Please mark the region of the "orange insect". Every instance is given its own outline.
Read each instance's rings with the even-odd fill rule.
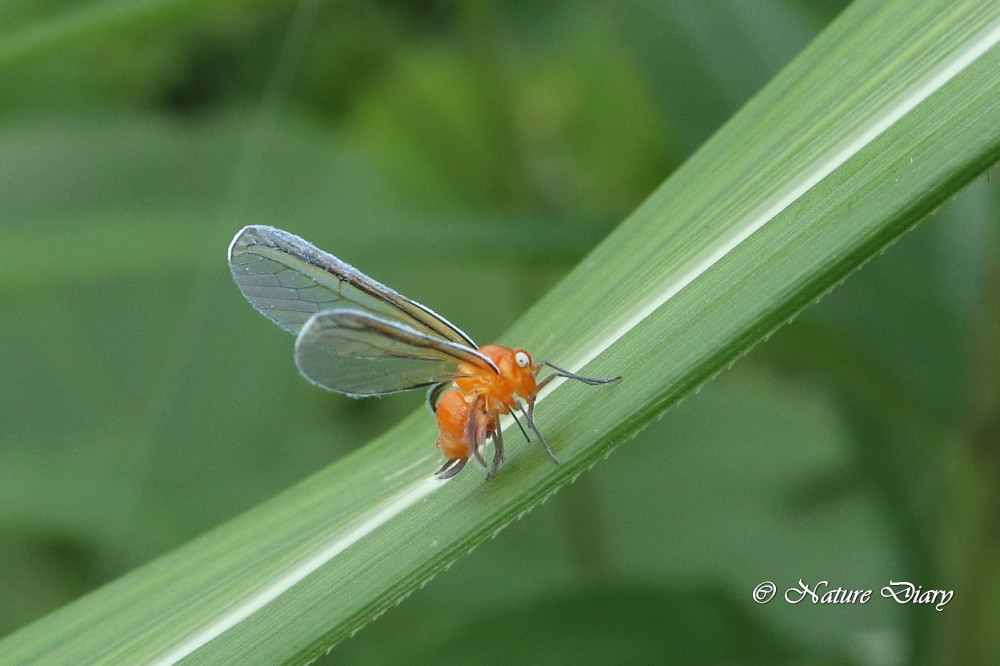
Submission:
[[[583,377],[546,362],[535,363],[527,351],[495,345],[478,347],[469,336],[430,309],[407,298],[291,233],[265,226],[248,226],[238,233],[229,247],[229,262],[235,280],[244,295],[257,310],[296,336],[295,359],[301,374],[318,386],[354,397],[366,397],[429,386],[428,405],[435,411],[439,430],[437,446],[447,460],[435,474],[443,480],[458,474],[472,456],[486,468],[481,449],[488,438],[493,440],[495,453],[486,478],[494,477],[504,459],[504,444],[499,424],[500,415],[511,414],[527,439],[531,441],[516,414],[521,414],[555,464],[559,462],[534,423],[533,410],[537,393],[555,377],[574,379],[592,386],[620,380]],[[546,365],[554,372],[538,381],[538,373]]]

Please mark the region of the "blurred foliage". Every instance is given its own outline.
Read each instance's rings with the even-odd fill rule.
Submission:
[[[93,2],[7,0],[0,10],[0,385],[0,631],[7,633],[240,512],[356,447],[419,405],[420,395],[357,402],[315,390],[295,373],[289,338],[253,313],[230,283],[222,253],[241,225],[266,222],[301,234],[456,321],[478,340],[489,340],[555,281],[812,38],[846,4],[829,0],[571,3],[419,1]],[[613,458],[332,653],[342,663],[545,659],[546,663],[673,660],[892,664],[935,659],[989,663],[1000,647],[990,628],[1000,623],[1000,426],[1000,261],[1000,198],[995,179],[982,179],[705,390],[650,427]],[[764,579],[786,589],[801,580],[877,590],[893,579],[957,591],[946,611],[874,599],[859,607],[756,605],[750,593]]]

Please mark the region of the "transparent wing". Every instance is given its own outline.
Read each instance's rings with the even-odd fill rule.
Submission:
[[[295,345],[296,363],[302,375],[321,387],[355,397],[373,396],[448,382],[459,376],[459,363],[467,363],[499,372],[493,362],[470,347],[436,337],[397,322],[355,310],[331,310],[313,315],[302,328]]]
[[[234,279],[247,300],[260,312],[290,332],[298,333],[307,320],[317,312],[335,309],[354,309],[399,322],[417,331],[474,349],[478,346],[461,330],[428,308],[407,298],[293,234],[269,226],[247,226],[236,235],[229,247],[229,262]]]

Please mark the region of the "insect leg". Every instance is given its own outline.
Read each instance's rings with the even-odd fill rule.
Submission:
[[[510,413],[514,420],[517,425],[527,441],[529,442],[531,441],[530,437],[522,425],[520,421],[517,417],[513,409]]]
[[[458,474],[464,467],[469,460],[466,458],[456,458],[447,460],[435,473],[436,477],[441,480],[446,480]]]
[[[560,464],[559,461],[543,436],[537,427],[533,419],[533,402],[529,402],[527,408],[526,408],[519,403],[517,403],[518,407],[524,414],[529,427],[537,436],[542,446],[556,465]]]
[[[487,475],[487,480],[493,478],[497,473],[502,462],[505,461],[504,444],[501,430],[495,427],[492,437],[494,443],[495,451],[491,468]]]
[[[464,434],[465,440],[479,464],[485,469],[487,466],[486,462],[481,452],[481,448],[487,437],[488,420],[483,407],[483,400],[479,397],[470,405]]]
[[[473,449],[474,456],[476,460],[482,468],[486,469],[487,465],[479,447],[475,446]]]

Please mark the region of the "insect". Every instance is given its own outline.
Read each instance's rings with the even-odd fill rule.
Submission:
[[[517,416],[519,412],[555,464],[559,461],[535,424],[533,413],[537,393],[557,376],[597,385],[620,380],[579,376],[545,361],[537,364],[526,350],[493,345],[478,347],[467,334],[427,307],[409,299],[295,235],[269,226],[247,226],[234,237],[227,256],[235,282],[256,310],[296,336],[295,361],[302,376],[321,387],[359,399],[429,386],[428,404],[435,413],[439,431],[436,445],[447,460],[435,473],[440,480],[454,477],[472,457],[487,468],[481,449],[489,438],[494,442],[494,456],[486,478],[494,477],[505,458],[500,415],[511,414],[528,442],[530,438]],[[539,381],[537,377],[544,366],[553,371]]]

